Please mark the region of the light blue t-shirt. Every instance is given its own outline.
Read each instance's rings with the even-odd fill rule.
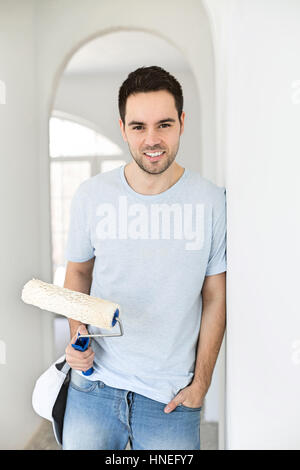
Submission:
[[[93,339],[92,347],[95,352],[94,372],[88,379],[102,381],[109,386],[132,391],[166,404],[183,388],[193,380],[202,308],[201,290],[205,276],[213,275],[226,271],[226,190],[205,179],[197,172],[186,169],[180,179],[166,191],[153,195],[145,195],[135,192],[127,182],[123,166],[111,171],[99,174],[83,182],[77,190],[72,200],[68,238],[65,255],[67,261],[83,262],[95,257],[90,295],[118,303],[121,308],[120,316],[124,330],[124,336]],[[111,330],[88,327],[90,334],[119,332],[118,324]]]

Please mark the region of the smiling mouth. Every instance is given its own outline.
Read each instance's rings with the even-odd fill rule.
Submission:
[[[161,159],[165,153],[165,151],[162,151],[158,152],[144,152],[144,154],[147,158],[148,160],[153,161],[157,161]]]

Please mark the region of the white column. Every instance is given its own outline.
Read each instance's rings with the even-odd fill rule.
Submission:
[[[300,417],[299,393],[300,385],[300,310],[299,291],[300,187],[299,183],[300,169],[300,64],[299,57],[300,35],[300,3],[296,0],[285,2],[278,0],[232,0],[230,14],[220,17],[221,2],[210,1],[216,20],[216,36],[223,39],[220,61],[225,64],[225,86],[221,87],[219,79],[223,105],[221,118],[224,122],[223,154],[225,161],[225,176],[227,191],[228,236],[227,307],[226,416],[226,443],[228,449],[300,449],[299,427]]]

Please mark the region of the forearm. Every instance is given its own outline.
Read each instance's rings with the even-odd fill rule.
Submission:
[[[92,277],[86,276],[81,273],[73,273],[70,276],[67,271],[64,286],[64,287],[72,290],[84,293],[89,295],[92,281]],[[82,323],[82,322],[68,318],[70,330],[70,334],[71,338],[74,336],[78,328]]]
[[[193,386],[197,387],[199,395],[204,399],[210,385],[214,368],[222,342],[225,330],[226,322],[226,304],[225,299],[217,299],[203,303],[202,315],[198,343],[197,347],[195,368],[193,381],[192,382]]]

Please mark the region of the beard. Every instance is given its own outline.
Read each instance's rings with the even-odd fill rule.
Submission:
[[[146,156],[136,152],[133,152],[128,142],[128,147],[132,157],[137,164],[140,168],[142,170],[149,174],[155,175],[156,174],[160,174],[166,171],[171,165],[174,161],[178,152],[179,146],[179,140],[176,148],[169,153],[166,151],[161,160],[154,162],[147,160]],[[148,150],[148,152],[154,152],[159,151],[164,149],[154,149],[152,150]]]

